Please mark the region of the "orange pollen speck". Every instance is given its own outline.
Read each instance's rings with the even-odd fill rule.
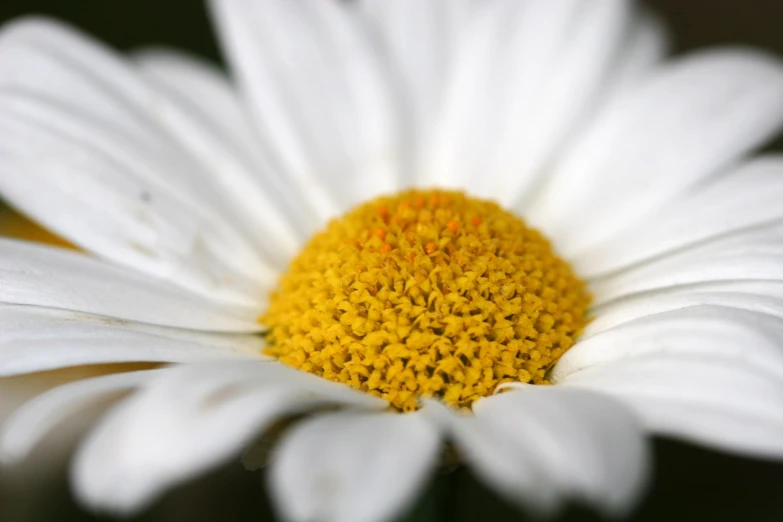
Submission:
[[[376,228],[374,232],[375,236],[382,240],[382,241],[386,238],[387,233],[386,229],[379,227],[377,228]]]
[[[516,382],[547,384],[546,372],[572,346],[585,325],[590,298],[585,285],[553,251],[547,240],[517,217],[491,202],[470,198],[459,192],[412,190],[363,204],[332,222],[308,242],[271,295],[268,311],[258,320],[267,327],[265,352],[286,364],[383,398],[403,412],[417,409],[420,397],[434,397],[455,408],[469,407],[478,398],[492,394],[501,383]]]

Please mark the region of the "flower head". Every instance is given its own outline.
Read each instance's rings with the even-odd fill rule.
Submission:
[[[18,378],[47,370],[112,363],[156,363],[136,368],[121,366],[47,390],[14,412],[0,432],[0,457],[19,461],[64,420],[109,397],[116,400],[84,439],[73,462],[72,480],[79,499],[97,509],[127,512],[141,509],[174,484],[246,452],[251,467],[254,441],[282,419],[296,419],[279,437],[269,466],[270,488],[283,515],[293,520],[383,521],[399,513],[435,469],[446,443],[489,484],[522,507],[548,513],[572,499],[621,515],[639,498],[649,471],[648,434],[665,434],[734,452],[777,458],[783,456],[783,206],[783,160],[773,155],[748,159],[783,124],[783,64],[752,49],[718,49],[666,60],[664,32],[654,16],[630,1],[534,0],[213,1],[212,7],[234,80],[198,60],[167,50],[121,57],[71,28],[39,18],[10,23],[0,33],[0,195],[80,251],[0,239],[0,376]]]

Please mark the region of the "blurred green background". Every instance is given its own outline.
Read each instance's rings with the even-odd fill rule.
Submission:
[[[656,477],[647,497],[630,519],[634,521],[728,521],[751,520],[758,522],[783,520],[783,506],[779,498],[783,475],[783,463],[764,462],[727,456],[669,440],[656,440]],[[152,45],[168,45],[187,49],[220,63],[220,57],[203,4],[196,0],[0,0],[0,23],[24,14],[46,14],[67,20],[123,50]],[[783,55],[783,0],[652,0],[647,3],[661,13],[670,25],[678,51],[716,44],[737,43],[761,46]],[[135,521],[273,520],[274,516],[264,491],[263,474],[246,472],[238,465],[232,465],[179,488]],[[517,512],[501,501],[475,479],[468,470],[462,468],[438,476],[405,520],[495,521],[524,520]],[[109,520],[82,512],[71,499],[62,471],[60,479],[38,484],[34,490],[0,492],[0,522]],[[574,506],[559,521],[597,521],[602,520],[589,510]],[[783,141],[778,140],[769,147],[781,150]]]

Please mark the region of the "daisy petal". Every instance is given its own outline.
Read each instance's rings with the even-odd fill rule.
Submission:
[[[733,308],[771,315],[783,319],[783,281],[723,281],[702,283],[665,289],[637,294],[611,302],[603,306],[595,307],[592,312],[595,318],[587,325],[582,339],[636,319],[664,312],[702,305],[708,305]]]
[[[130,364],[95,365],[64,368],[51,371],[0,378],[0,425],[6,417],[24,403],[41,394],[53,388],[78,380],[92,378],[112,373],[135,371],[149,368],[153,365],[147,364],[128,363]]]
[[[18,409],[3,423],[0,435],[0,459],[5,463],[12,464],[25,458],[41,440],[62,422],[93,404],[139,387],[155,376],[161,370],[146,370],[113,374],[77,381],[59,386],[37,396]]]
[[[211,4],[229,57],[256,117],[256,129],[277,156],[282,171],[319,210],[322,218],[331,216],[352,203],[398,188],[398,131],[392,94],[380,68],[380,59],[362,33],[359,20],[348,12],[350,8],[336,1],[300,2],[293,4],[284,0],[271,0],[263,2],[214,0]]]
[[[504,204],[511,204],[524,197],[538,180],[537,176],[556,149],[590,108],[620,51],[620,43],[631,18],[630,3],[621,1],[583,2],[576,0],[559,0],[554,2],[513,2],[493,3],[486,7],[460,43],[459,60],[444,96],[443,116],[438,120],[423,183],[465,187],[472,193],[500,200]]]
[[[716,237],[776,221],[783,220],[783,206],[779,204],[783,199],[783,156],[766,156],[751,161],[718,178],[712,183],[671,202],[662,207],[654,216],[643,220],[631,230],[615,235],[607,241],[575,254],[575,267],[585,278],[619,269]]]
[[[172,102],[187,106],[189,114],[199,117],[211,131],[209,138],[194,144],[193,150],[201,155],[205,163],[213,162],[220,175],[217,180],[230,196],[232,202],[239,206],[258,237],[264,239],[258,247],[265,248],[266,258],[285,261],[296,253],[301,245],[321,223],[317,219],[314,210],[307,207],[297,190],[283,177],[270,174],[274,170],[257,137],[251,121],[235,87],[229,81],[225,74],[209,63],[184,53],[166,49],[148,49],[134,54],[134,60],[146,77],[155,82],[165,94],[169,92]]]
[[[122,362],[166,362],[177,363],[240,358],[254,360],[261,358],[262,342],[258,336],[207,333],[181,329],[159,327],[77,312],[26,306],[0,304],[0,377],[80,365]]]
[[[208,150],[217,150],[218,137],[211,137],[202,122],[155,89],[119,57],[74,30],[50,21],[27,20],[7,25],[0,35],[0,153],[0,193],[14,206],[63,237],[101,256],[219,299],[250,302],[276,279],[277,270],[262,258],[254,243],[260,239],[243,235],[249,230],[218,180],[235,166],[226,160],[227,156],[207,159],[202,150],[204,142],[214,143]]]
[[[641,6],[637,6],[634,15],[633,23],[628,26],[620,55],[611,74],[611,78],[605,95],[609,104],[615,96],[621,95],[629,89],[634,88],[657,68],[669,52],[670,38],[664,23],[656,14]]]
[[[407,101],[412,114],[410,123],[412,130],[407,146],[417,148],[410,172],[400,172],[404,184],[414,183],[416,173],[424,172],[420,149],[431,137],[433,124],[441,114],[443,94],[458,58],[459,43],[468,29],[478,6],[474,3],[464,0],[399,0],[391,2],[383,0],[360,0],[357,5],[369,26],[368,30],[378,37],[385,57],[389,62],[389,68],[402,79],[398,87],[402,98]]]
[[[696,53],[669,64],[605,108],[561,162],[527,214],[532,223],[556,239],[560,252],[569,256],[609,238],[655,212],[665,203],[682,194],[773,136],[783,122],[783,68],[777,59],[749,50],[731,49]]]
[[[304,522],[314,520],[326,522],[380,522],[392,519],[411,502],[433,468],[439,455],[440,442],[437,429],[429,419],[420,413],[409,414],[387,413],[363,414],[346,412],[319,416],[296,427],[282,441],[271,467],[271,487],[282,512],[288,520]]]
[[[562,505],[562,499],[567,498],[589,502],[608,514],[619,515],[626,513],[641,493],[646,480],[649,462],[648,448],[640,427],[628,409],[611,397],[561,387],[545,388],[531,386],[497,395],[474,404],[474,416],[458,416],[441,407],[439,416],[449,424],[455,440],[465,458],[481,477],[512,501],[532,510],[550,514]]]
[[[647,262],[612,275],[591,281],[590,289],[595,297],[594,306],[600,306],[612,301],[639,293],[698,284],[725,281],[749,281],[756,280],[783,281],[783,224],[763,226],[718,238]]]
[[[109,413],[89,436],[77,454],[73,474],[76,494],[87,505],[107,511],[126,513],[137,511],[147,505],[166,489],[236,455],[263,429],[278,418],[318,406],[341,404],[377,409],[387,406],[384,401],[307,373],[297,371],[276,362],[247,362],[217,363],[180,366],[168,369],[141,391],[132,396]]]
[[[573,374],[593,366],[607,364],[614,361],[660,354],[671,354],[721,360],[755,368],[761,372],[768,372],[783,378],[783,319],[749,311],[717,306],[703,305],[660,313],[635,320],[597,334],[582,341],[566,352],[552,370],[551,381],[561,383]]]
[[[676,437],[698,444],[743,455],[767,458],[783,458],[783,381],[780,376],[774,376],[726,359],[714,359],[707,355],[692,357],[677,355],[662,354],[595,366],[570,375],[560,384],[564,387],[588,388],[615,395],[636,412],[646,428],[660,434]]]
[[[212,331],[257,332],[261,329],[256,319],[260,313],[260,308],[221,304],[186,292],[163,281],[158,281],[123,268],[113,266],[78,253],[14,240],[0,239],[0,303],[56,308],[166,326]]]

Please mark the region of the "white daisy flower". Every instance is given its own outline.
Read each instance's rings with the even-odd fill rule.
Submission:
[[[0,35],[0,193],[10,204],[83,249],[83,253],[7,239],[0,241],[0,375],[8,377],[79,365],[139,362],[175,364],[72,381],[41,394],[8,417],[0,437],[0,453],[6,462],[20,461],[65,419],[106,398],[123,396],[88,434],[74,457],[72,479],[78,499],[98,510],[130,512],[142,509],[173,485],[239,455],[272,425],[296,418],[281,434],[268,464],[271,492],[284,519],[378,522],[400,514],[437,467],[447,444],[489,484],[522,508],[551,514],[567,501],[584,501],[609,514],[623,514],[639,498],[649,472],[648,435],[661,434],[736,453],[780,459],[783,448],[783,158],[747,158],[783,124],[783,67],[777,59],[752,50],[727,47],[667,60],[665,32],[653,15],[628,1],[532,0],[215,1],[211,4],[235,82],[194,58],[163,50],[124,58],[60,23],[34,19],[8,24]]]

